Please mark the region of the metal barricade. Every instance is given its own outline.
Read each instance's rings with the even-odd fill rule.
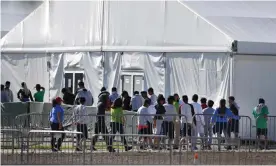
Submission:
[[[256,151],[261,150],[263,150],[276,149],[276,128],[275,130],[276,122],[276,116],[267,116],[266,118],[262,117],[266,122],[265,126],[262,125],[261,128],[258,128],[258,126],[257,122],[258,118],[255,119],[255,122],[253,126],[255,137],[256,138],[255,145]]]
[[[219,145],[218,150],[220,150],[221,144],[226,142],[226,139],[228,139],[228,143],[230,143],[235,149],[240,148],[244,145],[247,145],[243,148],[249,148],[249,151],[253,148],[251,127],[252,125],[251,118],[248,116],[236,116],[238,117],[228,119],[226,122],[222,123],[217,123],[215,120],[213,124],[211,121],[212,118],[221,118],[220,114],[216,116],[212,114],[196,114],[192,117],[196,119],[196,135],[193,136],[198,136],[202,137],[201,141],[202,145],[202,146],[206,146],[206,142],[207,140],[202,138],[205,137],[210,137],[212,138],[216,136],[219,137],[223,137],[225,138],[220,141],[216,143]],[[233,147],[228,147],[231,148]]]
[[[36,165],[41,164],[47,165],[49,164],[60,165],[60,164],[64,165],[71,164],[69,165],[79,164],[83,163],[84,165],[86,148],[82,148],[82,151],[79,152],[74,149],[77,148],[73,146],[71,140],[70,142],[70,138],[75,137],[73,136],[78,134],[82,136],[82,132],[68,131],[45,130],[31,130],[28,135],[27,140],[27,142],[26,163],[23,164],[32,164]],[[31,145],[32,140],[31,139],[32,137],[36,137],[47,136],[51,134],[52,139],[47,139],[40,143],[36,143],[33,145]],[[86,139],[84,139],[83,146],[84,147],[86,147]],[[63,141],[60,147],[59,146],[59,141]],[[56,144],[51,141],[55,140]],[[39,140],[41,139],[36,139]]]
[[[8,165],[6,164],[12,165],[17,164],[21,164],[23,160],[23,146],[22,148],[23,142],[22,135],[21,131],[20,131],[16,129],[1,129],[1,164]]]
[[[201,165],[255,165],[272,164],[272,165],[276,163],[275,154],[275,152],[265,152],[267,153],[259,152],[250,152],[248,149],[250,148],[241,149],[241,148],[234,150],[224,150],[218,151],[218,146],[219,146],[217,142],[221,142],[220,141],[225,138],[218,137],[214,137],[211,139],[215,140],[212,143],[212,149],[187,151],[181,151],[181,148],[179,153],[174,153],[173,158],[172,160],[177,160],[179,163],[175,163],[173,164],[186,165],[190,165],[194,164]],[[207,137],[191,137],[191,139],[201,140],[202,138],[207,139]],[[183,156],[182,157],[177,157],[179,156]],[[197,140],[197,144],[199,144]],[[178,158],[181,160],[176,159]],[[185,146],[187,146],[186,143]],[[194,156],[196,155],[197,157]]]

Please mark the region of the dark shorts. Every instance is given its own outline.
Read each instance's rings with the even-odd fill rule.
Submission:
[[[166,135],[171,139],[175,138],[174,137],[174,123],[172,122],[164,121],[163,124],[163,131],[164,135]]]
[[[138,134],[150,135],[154,133],[153,132],[152,127],[153,127],[152,123],[147,123],[148,128],[139,129],[138,132]]]
[[[227,131],[227,129],[228,123],[226,122],[216,122],[216,123],[213,128],[213,132],[214,134],[217,133],[223,134],[222,133],[223,130]]]
[[[181,131],[181,135],[182,137],[186,137],[188,133],[188,136],[191,136],[191,128],[192,128],[191,124],[187,123],[186,122],[183,126],[182,130]]]
[[[265,135],[263,136],[267,137],[267,131],[268,133],[267,128],[263,129],[257,128],[257,136]]]
[[[239,120],[232,119],[232,121],[228,123],[228,132],[240,133],[239,132]]]
[[[77,134],[77,138],[79,139],[82,138],[86,138],[87,140],[88,136],[88,132],[87,125],[85,124],[77,124],[77,130],[78,132],[82,132],[84,134]]]
[[[149,129],[147,128],[143,128],[138,130],[138,134],[144,135],[148,135],[149,133]]]

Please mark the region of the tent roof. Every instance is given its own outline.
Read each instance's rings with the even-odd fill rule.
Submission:
[[[109,51],[139,51],[158,52],[219,51],[219,52],[230,51],[234,40],[238,40],[238,51],[249,46],[260,47],[257,51],[262,54],[265,46],[272,49],[268,50],[276,53],[272,46],[276,43],[276,2],[209,2],[203,1],[199,2],[189,1],[99,1],[46,1],[30,15],[6,35],[1,41],[2,51],[65,51],[75,50],[98,51],[102,50]]]
[[[276,49],[271,48],[272,46],[276,47],[276,1],[211,1],[185,1],[185,3],[197,13],[208,20],[232,38],[240,43],[238,51],[239,52],[245,51],[247,47],[253,48],[252,53],[258,53],[262,50],[268,54],[272,53],[276,54]],[[250,50],[247,48],[247,52]]]

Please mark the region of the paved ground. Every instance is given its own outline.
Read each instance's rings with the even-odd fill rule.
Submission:
[[[105,150],[105,148],[98,149],[98,151],[92,152],[87,149],[85,153],[79,152],[75,152],[74,148],[64,148],[61,152],[57,152],[53,153],[48,149],[29,149],[29,153],[27,156],[27,151],[24,151],[22,155],[20,154],[21,150],[16,148],[13,152],[12,149],[2,149],[1,154],[1,160],[2,164],[56,164],[54,165],[63,164],[77,165],[82,164],[97,164],[95,165],[104,164],[132,165],[136,164],[141,165],[156,164],[160,165],[169,164],[180,164],[182,165],[193,164],[194,160],[194,156],[195,152],[186,151],[182,150],[173,150],[171,154],[169,150],[149,150],[143,151],[139,150],[135,146],[134,149],[128,152],[124,152],[122,148],[117,149],[117,152],[113,153],[110,153]],[[276,165],[276,150],[266,150],[258,151],[251,149],[251,153],[246,149],[227,151],[223,149],[219,153],[214,147],[214,150],[208,151],[197,151],[199,157],[198,162],[201,164],[206,164],[241,165],[269,165]]]

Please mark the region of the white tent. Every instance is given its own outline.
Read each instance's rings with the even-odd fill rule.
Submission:
[[[1,39],[1,47],[2,81],[8,80],[12,81],[12,90],[19,90],[20,82],[25,81],[31,87],[38,83],[42,84],[49,93],[47,100],[59,94],[62,87],[75,85],[76,75],[64,82],[64,73],[84,73],[84,80],[86,85],[92,92],[95,98],[103,85],[110,90],[114,85],[120,90],[125,89],[131,92],[135,90],[143,90],[153,86],[156,94],[163,93],[167,96],[173,93],[186,94],[190,96],[196,93],[203,97],[215,100],[217,104],[220,99],[234,94],[241,107],[242,114],[251,116],[252,109],[257,103],[259,97],[265,98],[271,114],[276,114],[275,94],[276,90],[273,86],[276,82],[276,50],[276,2],[203,2],[181,1],[97,1],[46,1],[5,36]]]

